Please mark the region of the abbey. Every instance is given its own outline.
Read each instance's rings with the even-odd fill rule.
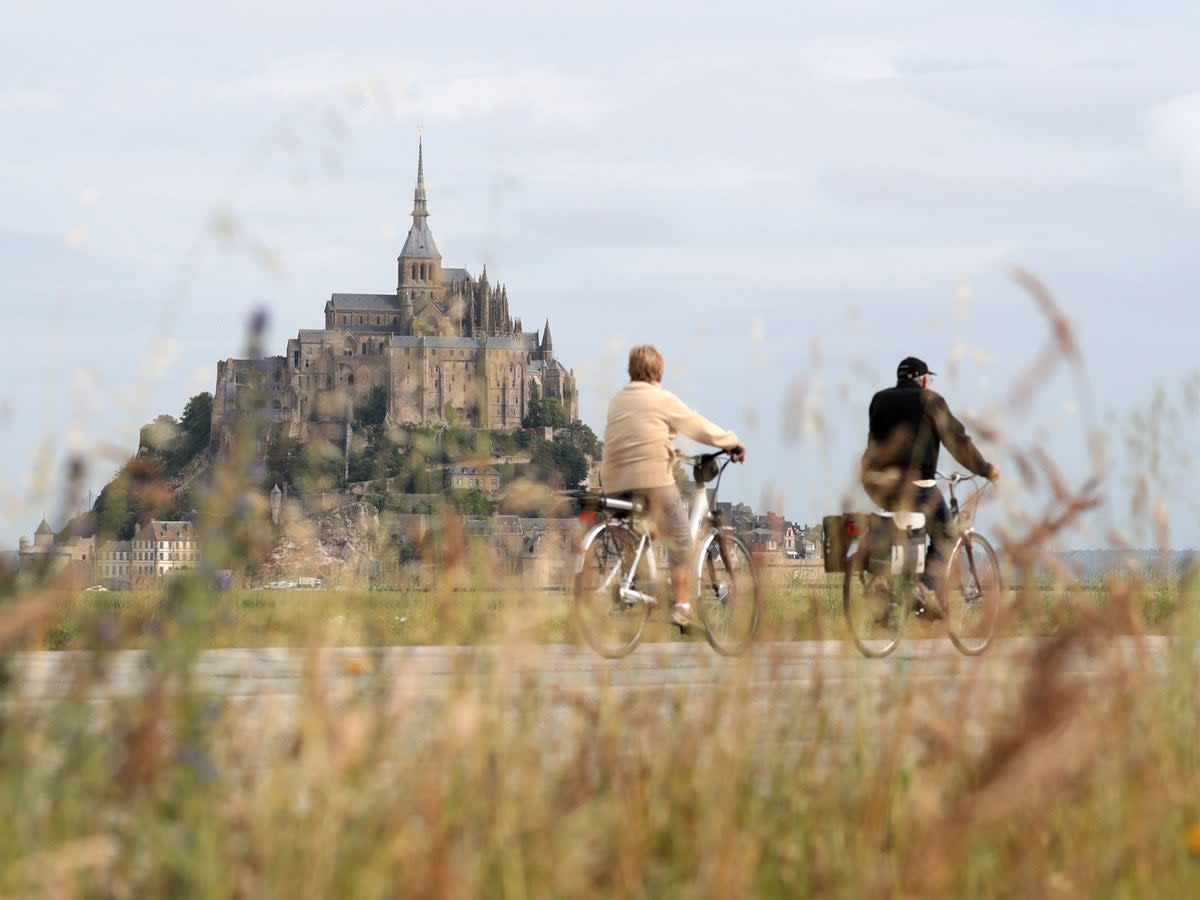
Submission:
[[[574,376],[555,357],[548,319],[542,333],[522,331],[521,319],[511,317],[506,287],[489,282],[486,266],[477,278],[464,268],[446,268],[430,228],[423,168],[423,147],[419,145],[411,228],[397,260],[397,284],[394,294],[334,293],[324,307],[324,329],[302,330],[288,342],[286,355],[254,360],[229,359],[219,362],[213,412],[213,437],[218,443],[244,408],[238,397],[259,378],[270,417],[298,434],[307,428],[335,435],[355,413],[384,390],[387,424],[458,425],[503,430],[519,428],[533,398],[548,397],[560,401],[570,421],[577,420],[579,407]]]

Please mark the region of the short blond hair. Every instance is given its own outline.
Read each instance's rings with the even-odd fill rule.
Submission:
[[[665,365],[663,355],[655,346],[646,344],[633,347],[629,353],[628,372],[631,380],[656,383],[661,381]]]

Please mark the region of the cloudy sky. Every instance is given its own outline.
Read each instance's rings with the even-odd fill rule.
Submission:
[[[1145,545],[1150,534],[1130,513],[1130,472],[1149,474],[1150,497],[1166,500],[1174,546],[1200,542],[1200,520],[1184,449],[1194,438],[1197,253],[1191,248],[1200,211],[1200,17],[1189,4],[1030,3],[874,2],[728,5],[724,13],[696,13],[694,3],[555,3],[323,4],[217,0],[203,5],[51,2],[10,9],[1,42],[0,253],[7,342],[0,373],[0,547],[58,513],[64,454],[86,451],[95,490],[136,447],[137,425],[214,386],[216,360],[241,354],[248,314],[265,306],[276,353],[299,328],[319,327],[330,292],[389,292],[411,209],[418,127],[424,128],[431,225],[447,264],[481,268],[508,285],[512,310],[530,328],[550,319],[558,355],[580,378],[584,419],[599,432],[630,343],[654,341],[667,353],[667,386],[748,442],[751,460],[728,484],[728,494],[809,522],[841,507],[865,434],[865,404],[909,352],[927,358],[953,407],[1002,430],[986,451],[1013,476],[1015,455],[1040,445],[1074,484],[1088,474],[1088,429],[1107,435],[1106,506],[1071,541],[1106,546],[1113,526]],[[1039,375],[1031,403],[1014,402],[1018,385],[1052,337],[1046,316],[1012,274],[1019,267],[1038,276],[1069,319],[1087,377],[1062,368]],[[1038,509],[1044,490],[1010,477],[997,510]]]

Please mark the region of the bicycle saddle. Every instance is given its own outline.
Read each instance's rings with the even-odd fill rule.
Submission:
[[[895,525],[898,529],[907,531],[923,529],[925,527],[926,519],[925,513],[900,511],[901,512],[883,512],[878,514],[882,517],[892,519]]]

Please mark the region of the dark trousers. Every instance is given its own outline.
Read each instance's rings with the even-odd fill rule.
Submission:
[[[925,513],[926,528],[929,539],[925,571],[921,579],[929,588],[936,589],[943,572],[948,554],[956,537],[952,528],[948,506],[938,486],[922,487],[912,486],[912,492],[898,492],[894,489],[886,490],[870,484],[863,485],[872,501],[887,511],[908,510]]]

